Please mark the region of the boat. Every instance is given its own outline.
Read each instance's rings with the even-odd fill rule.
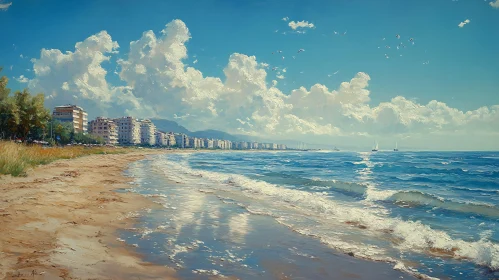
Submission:
[[[396,147],[395,145],[394,151],[399,151],[398,147],[398,143],[396,141]]]
[[[341,151],[336,147],[335,146],[333,150],[336,151]]]
[[[373,152],[377,152],[379,149],[378,144],[375,140],[375,143],[374,141],[375,145],[373,149],[372,150]]]

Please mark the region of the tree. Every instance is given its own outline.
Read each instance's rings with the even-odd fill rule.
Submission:
[[[8,81],[8,77],[4,76],[0,78],[0,139],[4,138],[8,138],[15,137],[15,132],[19,123],[19,111],[16,105],[14,100],[9,95],[11,90],[7,87]],[[0,66],[0,73],[2,69]]]
[[[47,124],[50,119],[50,114],[48,110],[44,107],[44,94],[38,94],[34,97],[29,93],[28,89],[24,89],[22,92],[18,91],[14,94],[15,103],[19,111],[19,123],[15,132],[17,133],[20,138],[24,141],[38,128],[44,130]]]

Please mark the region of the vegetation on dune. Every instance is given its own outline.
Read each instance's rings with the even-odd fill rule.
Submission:
[[[5,141],[0,141],[0,174],[10,174],[13,176],[23,176],[28,168],[42,164],[46,164],[59,159],[69,159],[87,155],[97,154],[124,153],[129,150],[123,148],[119,149],[110,147],[85,147],[81,146],[51,147],[44,147],[37,145],[28,145]]]

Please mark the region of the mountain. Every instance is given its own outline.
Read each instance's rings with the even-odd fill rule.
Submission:
[[[243,139],[225,132],[216,130],[205,130],[201,131],[192,132],[188,135],[195,137],[202,138],[209,138],[233,141],[243,141]]]
[[[178,124],[177,122],[164,119],[150,119],[154,124],[155,125],[157,130],[164,132],[168,132],[183,133],[189,135],[192,133],[186,128]]]

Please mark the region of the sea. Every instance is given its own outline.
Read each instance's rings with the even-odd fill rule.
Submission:
[[[121,231],[119,240],[136,247],[146,260],[176,268],[180,277],[187,279],[209,279],[214,276],[230,276],[242,279],[410,279],[414,276],[443,279],[499,279],[499,152],[412,152],[270,151],[266,152],[200,152],[154,155],[130,165],[126,174],[133,178],[132,186],[124,191],[135,192],[151,198],[159,207],[135,213],[138,217],[135,227]],[[377,274],[371,271],[384,271]]]

